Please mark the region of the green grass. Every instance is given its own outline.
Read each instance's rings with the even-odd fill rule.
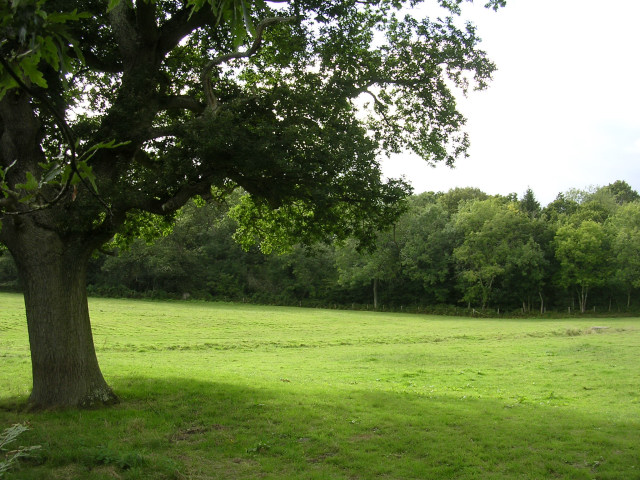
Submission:
[[[8,475],[8,479],[536,479],[640,479],[640,319],[493,320],[185,302],[155,302],[94,299],[90,301],[96,347],[104,375],[122,399],[121,405],[101,410],[24,413],[14,408],[26,401],[30,387],[30,364],[22,297],[0,293],[0,430],[16,422],[29,421],[33,429],[20,437],[22,444],[44,447]]]

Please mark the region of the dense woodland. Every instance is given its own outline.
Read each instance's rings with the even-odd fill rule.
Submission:
[[[361,250],[355,241],[295,247],[283,253],[266,254],[254,247],[245,251],[233,238],[237,224],[233,214],[239,196],[224,204],[200,201],[188,204],[176,216],[173,228],[150,218],[146,238],[124,245],[117,236],[110,251],[104,250],[92,258],[89,274],[89,292],[95,295],[165,298],[189,298],[312,306],[416,310],[463,313],[468,310],[477,312],[532,313],[544,311],[626,311],[640,307],[636,295],[640,286],[640,196],[625,182],[619,181],[604,187],[562,193],[543,209],[530,189],[522,195],[490,196],[475,188],[461,188],[442,193],[424,193],[410,197],[406,211],[391,230],[378,233],[376,251]],[[9,254],[0,257],[0,280],[5,287],[19,286]]]

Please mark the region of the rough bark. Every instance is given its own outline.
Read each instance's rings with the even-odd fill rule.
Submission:
[[[90,242],[64,239],[50,230],[41,227],[31,217],[19,217],[4,224],[4,237],[11,240],[6,242],[17,264],[23,286],[32,364],[33,387],[29,402],[34,408],[77,407],[89,407],[116,403],[118,399],[105,381],[99,367],[93,342],[86,291],[86,271],[88,260],[93,248]]]

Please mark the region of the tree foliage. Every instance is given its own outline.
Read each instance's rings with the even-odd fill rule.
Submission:
[[[611,238],[611,248],[615,271],[615,280],[621,284],[628,293],[627,307],[630,303],[631,290],[640,288],[640,202],[624,203],[613,216],[609,218],[606,226]]]
[[[580,311],[585,312],[588,293],[590,288],[603,285],[609,276],[610,259],[608,257],[607,233],[603,225],[592,220],[584,220],[577,227],[570,224],[562,226],[558,229],[555,239],[556,247],[556,257],[560,263],[559,283],[566,287],[579,287]]]
[[[238,219],[262,219],[245,223],[244,240],[266,237],[265,248],[274,248],[274,239],[307,237],[311,240],[330,230],[342,236],[355,235],[372,241],[375,223],[389,223],[396,213],[392,205],[406,193],[406,186],[396,181],[381,183],[376,154],[411,148],[428,160],[451,163],[466,152],[467,140],[461,129],[464,123],[449,86],[484,88],[494,68],[477,46],[478,38],[473,27],[459,28],[450,16],[443,20],[402,18],[394,12],[402,3],[385,1],[367,3],[279,2],[277,10],[265,1],[145,2],[111,1],[107,9],[100,2],[42,2],[19,0],[5,7],[3,58],[7,58],[0,77],[5,93],[32,98],[43,125],[44,162],[30,165],[5,161],[5,213],[14,213],[51,203],[52,186],[74,190],[63,203],[77,212],[76,227],[81,230],[103,212],[102,226],[113,228],[136,218],[128,212],[147,211],[166,215],[178,209],[191,194],[206,193],[211,186],[226,192],[239,185],[251,194],[239,209]],[[366,120],[356,114],[355,100],[364,96],[372,101]],[[453,13],[458,13],[461,2],[440,2]],[[387,39],[381,43],[376,31],[381,30]]]

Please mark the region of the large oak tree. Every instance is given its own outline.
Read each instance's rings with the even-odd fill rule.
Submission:
[[[37,407],[107,404],[118,401],[99,370],[92,338],[85,286],[86,265],[92,253],[116,234],[136,235],[150,213],[168,217],[194,196],[221,199],[239,187],[249,193],[236,213],[244,241],[261,239],[264,249],[281,248],[290,238],[307,243],[328,236],[371,242],[377,229],[393,222],[409,189],[403,181],[381,179],[378,155],[410,148],[428,161],[452,163],[467,151],[464,119],[457,109],[451,88],[484,87],[495,66],[481,52],[474,27],[455,21],[463,0],[439,0],[430,6],[447,9],[441,19],[413,18],[409,8],[421,2],[395,0],[293,1],[234,0],[14,0],[0,5],[0,209],[2,226],[0,239],[16,260],[24,290],[33,374],[32,404]],[[491,0],[487,6],[497,8],[504,0]]]

